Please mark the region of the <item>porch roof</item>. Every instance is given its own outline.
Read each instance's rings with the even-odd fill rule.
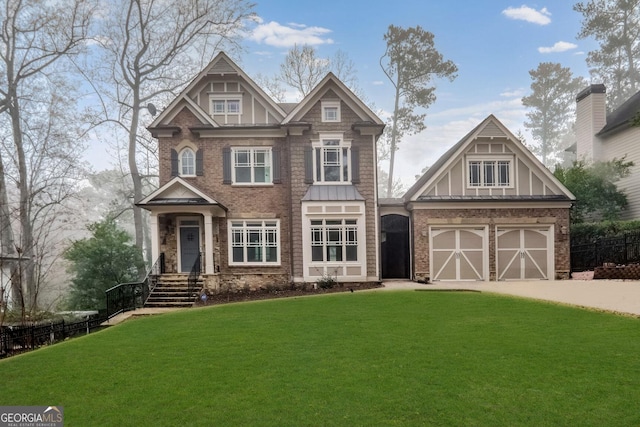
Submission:
[[[303,201],[365,201],[364,197],[359,192],[355,186],[351,185],[311,185],[302,200]]]

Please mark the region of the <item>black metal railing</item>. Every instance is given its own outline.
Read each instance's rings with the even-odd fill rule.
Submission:
[[[619,265],[623,265],[640,262],[640,233],[627,233],[626,235],[606,238],[601,238],[593,242],[580,243],[571,245],[571,271],[581,271],[592,270],[596,267],[602,266],[605,263],[614,263]]]
[[[158,282],[159,276],[165,273],[165,254],[161,253],[158,258],[154,263],[151,268],[147,274],[148,284],[148,292],[144,300],[143,304],[146,303],[148,298],[155,288]]]
[[[198,279],[201,273],[201,253],[199,253],[193,265],[188,278],[188,293],[191,299],[195,300],[197,288]]]
[[[83,320],[72,322],[67,322],[63,320],[59,320],[54,322],[44,322],[37,324],[9,326],[4,326],[0,327],[0,357],[5,357],[35,349],[42,346],[55,343],[77,335],[88,334],[97,329],[101,328],[101,324],[107,319],[102,315],[90,316]]]
[[[121,313],[143,307],[151,292],[155,287],[159,276],[165,272],[164,265],[164,253],[162,253],[150,269],[143,281],[126,283],[119,284],[105,291],[106,296],[107,318],[109,319]]]

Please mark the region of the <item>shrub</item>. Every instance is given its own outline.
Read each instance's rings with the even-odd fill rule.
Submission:
[[[587,223],[573,224],[571,227],[571,238],[572,244],[592,243],[602,238],[621,236],[628,233],[640,233],[640,221],[636,220],[630,221],[605,221],[594,223]]]
[[[337,280],[333,276],[325,274],[315,282],[320,289],[329,289],[335,287],[337,284]]]

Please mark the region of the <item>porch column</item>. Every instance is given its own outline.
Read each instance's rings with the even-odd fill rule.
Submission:
[[[159,241],[158,216],[156,212],[151,212],[150,215],[151,244],[151,258],[152,256],[151,262],[155,263],[159,256],[159,248],[160,250]]]
[[[208,213],[204,215],[205,237],[205,274],[214,274],[214,258],[213,233],[212,214]]]

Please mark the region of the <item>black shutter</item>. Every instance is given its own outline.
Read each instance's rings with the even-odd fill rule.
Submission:
[[[223,184],[232,184],[232,178],[231,155],[231,151],[230,147],[224,147],[222,151],[223,157]]]
[[[179,169],[178,154],[176,150],[175,149],[171,149],[171,176],[174,177],[179,175]]]
[[[359,147],[351,147],[351,172],[352,184],[356,184],[360,183],[360,168]]]
[[[305,177],[304,184],[313,184],[314,180],[313,179],[313,148],[310,146],[306,146],[304,152]]]
[[[195,157],[196,175],[201,176],[203,176],[203,150],[199,148],[196,152]]]
[[[281,149],[275,146],[272,150],[272,160],[273,164],[272,165],[273,169],[272,176],[272,182],[275,184],[281,184]]]

